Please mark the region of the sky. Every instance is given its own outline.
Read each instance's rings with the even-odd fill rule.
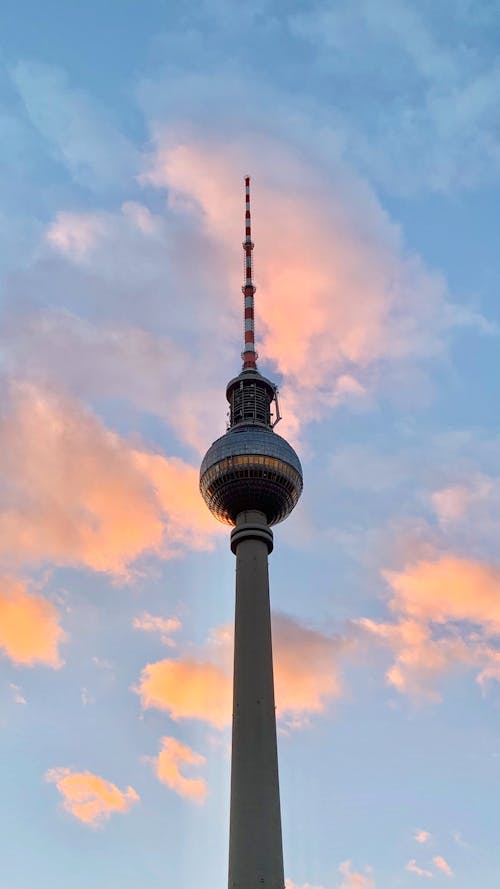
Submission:
[[[276,528],[270,568],[286,889],[410,889],[421,886],[499,889],[500,701],[500,427],[498,212],[500,193],[500,7],[490,0],[309,0],[162,2],[154,0],[75,4],[5,0],[0,41],[0,781],[1,889],[188,889],[223,886],[227,879],[234,562],[227,529],[212,518],[198,494],[199,461],[226,424],[225,385],[241,365],[244,175],[251,174],[259,369],[279,384],[283,418],[277,430],[297,448],[304,468],[304,493],[292,516]]]

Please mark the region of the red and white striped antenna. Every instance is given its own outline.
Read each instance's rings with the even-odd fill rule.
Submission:
[[[253,282],[252,267],[252,251],[254,247],[251,237],[250,187],[250,176],[245,176],[245,238],[243,245],[245,258],[244,263],[244,283],[242,287],[244,298],[244,350],[241,356],[243,360],[243,370],[248,369],[256,370],[256,362],[258,355],[255,349],[254,322],[254,296],[256,289]]]

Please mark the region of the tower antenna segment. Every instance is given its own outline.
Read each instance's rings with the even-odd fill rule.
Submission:
[[[256,362],[258,355],[255,349],[254,322],[254,296],[256,289],[253,282],[252,267],[252,253],[254,246],[251,236],[250,184],[250,176],[245,176],[245,238],[243,245],[245,258],[244,263],[244,283],[242,287],[244,298],[244,349],[242,353],[243,369],[256,369]]]

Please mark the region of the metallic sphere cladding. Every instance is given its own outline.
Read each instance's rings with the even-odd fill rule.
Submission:
[[[200,490],[205,502],[215,517],[225,523],[235,525],[238,514],[245,510],[259,510],[265,514],[269,525],[273,525],[285,519],[294,508],[301,494],[303,485],[301,464],[297,455],[289,443],[266,425],[241,423],[228,430],[225,435],[214,442],[203,459],[200,472]]]

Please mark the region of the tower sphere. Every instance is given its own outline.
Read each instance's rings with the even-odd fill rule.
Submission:
[[[271,427],[257,423],[241,423],[231,428],[211,445],[201,464],[200,477],[200,489],[205,502],[215,517],[223,522],[234,525],[238,514],[245,510],[258,510],[265,514],[269,525],[273,525],[285,519],[295,507],[303,488],[301,464],[295,451],[285,439],[275,433]]]

